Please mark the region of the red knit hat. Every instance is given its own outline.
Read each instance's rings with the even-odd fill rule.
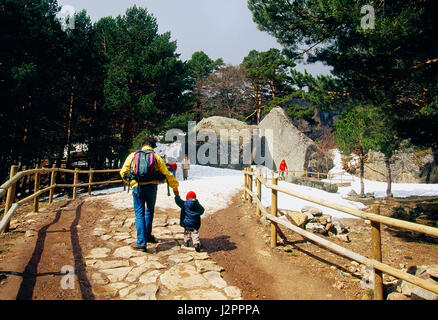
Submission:
[[[192,191],[191,191],[187,193],[186,199],[188,200],[192,198],[195,198],[196,200],[196,194]]]

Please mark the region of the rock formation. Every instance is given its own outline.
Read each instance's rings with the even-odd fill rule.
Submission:
[[[434,183],[438,182],[438,167],[434,161],[434,157],[431,153],[425,152],[416,152],[413,148],[409,148],[396,152],[391,162],[391,170],[392,182],[397,183]],[[386,169],[384,161],[384,155],[378,152],[370,151],[368,155],[368,159],[365,166],[365,170],[364,174],[366,179],[386,182]]]
[[[272,130],[273,136],[273,141],[265,140],[267,144],[267,148],[271,154],[274,164],[274,169],[278,169],[283,158],[286,162],[289,170],[302,171],[312,167],[312,171],[326,172],[333,167],[333,160],[323,155],[315,143],[303,133],[295,127],[289,117],[287,116],[282,108],[278,107],[273,109],[262,121],[259,125],[260,133],[262,137],[267,136],[268,130]]]

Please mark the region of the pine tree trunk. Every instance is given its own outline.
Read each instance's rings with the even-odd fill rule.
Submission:
[[[361,185],[360,197],[365,197],[364,179],[364,156],[363,151],[361,151],[360,156],[360,187]]]
[[[387,184],[386,196],[389,198],[392,198],[393,196],[393,195],[391,191],[392,178],[391,174],[390,159],[386,157],[385,158],[385,163],[387,172],[386,176]]]
[[[73,110],[74,98],[75,90],[76,78],[74,75],[72,78],[73,84],[72,84],[70,100],[69,107],[68,115],[67,136],[67,150],[66,165],[67,169],[70,165],[71,142],[73,115]]]

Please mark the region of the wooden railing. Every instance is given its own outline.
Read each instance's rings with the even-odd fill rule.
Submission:
[[[294,177],[310,177],[315,178],[319,180],[327,179],[329,183],[346,184],[350,184],[355,181],[352,176],[345,173],[346,172],[333,173],[314,171],[310,172],[306,170],[285,170],[284,173],[285,176],[290,175]],[[262,170],[261,175],[266,178],[268,170],[266,168]],[[281,171],[272,171],[280,176]]]
[[[58,168],[55,167],[29,170],[18,172],[18,166],[12,166],[10,172],[10,179],[2,185],[0,187],[0,199],[6,195],[4,214],[0,222],[0,233],[8,231],[9,227],[9,223],[12,217],[18,208],[20,206],[33,200],[33,212],[37,213],[39,209],[39,198],[45,193],[49,192],[49,197],[48,201],[50,205],[53,200],[54,192],[56,188],[72,188],[73,192],[72,197],[74,201],[77,197],[77,192],[78,188],[88,187],[88,194],[91,196],[92,186],[104,184],[108,184],[123,183],[123,179],[93,182],[94,173],[116,173],[120,171],[120,169],[99,170],[80,170],[76,169],[74,170]],[[26,198],[16,201],[16,186],[19,180],[30,175],[34,175],[34,193]],[[69,174],[73,174],[73,184],[56,184],[55,179],[58,172]],[[48,187],[40,190],[40,177],[45,174],[50,174],[50,183]],[[78,183],[78,178],[79,174],[88,174],[89,176],[88,183]]]
[[[256,202],[257,206],[256,212],[258,216],[264,215],[267,220],[271,221],[271,247],[277,247],[277,229],[279,224],[293,231],[327,249],[331,251],[374,269],[374,299],[379,300],[383,300],[383,272],[399,279],[405,280],[408,282],[438,294],[438,285],[397,269],[386,264],[382,263],[381,234],[381,224],[421,233],[438,238],[438,228],[427,226],[379,215],[380,209],[380,205],[374,205],[371,212],[367,212],[347,207],[325,200],[319,199],[293,191],[278,185],[278,179],[274,173],[271,184],[264,178],[261,170],[254,171],[251,167],[244,170],[244,197],[250,203]],[[287,221],[278,218],[278,192],[317,204],[364,219],[371,220],[372,257],[368,258],[336,244],[303,229]],[[272,196],[270,213],[262,204],[261,199],[262,185],[271,190]],[[257,191],[253,193],[253,186],[254,182],[256,183]]]

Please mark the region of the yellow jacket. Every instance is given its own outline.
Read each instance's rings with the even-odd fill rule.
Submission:
[[[172,173],[169,172],[167,168],[163,159],[157,154],[155,154],[156,164],[160,172],[165,175],[169,183],[170,188],[175,190],[179,187],[179,183],[175,178]],[[131,168],[131,164],[135,156],[135,152],[132,152],[127,158],[120,172],[122,179],[125,174],[130,172]],[[149,182],[142,183],[139,185],[156,184],[160,184],[160,181],[153,181]],[[131,188],[138,186],[138,184],[135,180],[130,182]],[[154,150],[150,146],[146,146],[141,149],[144,150]],[[130,181],[123,180],[127,183]]]

